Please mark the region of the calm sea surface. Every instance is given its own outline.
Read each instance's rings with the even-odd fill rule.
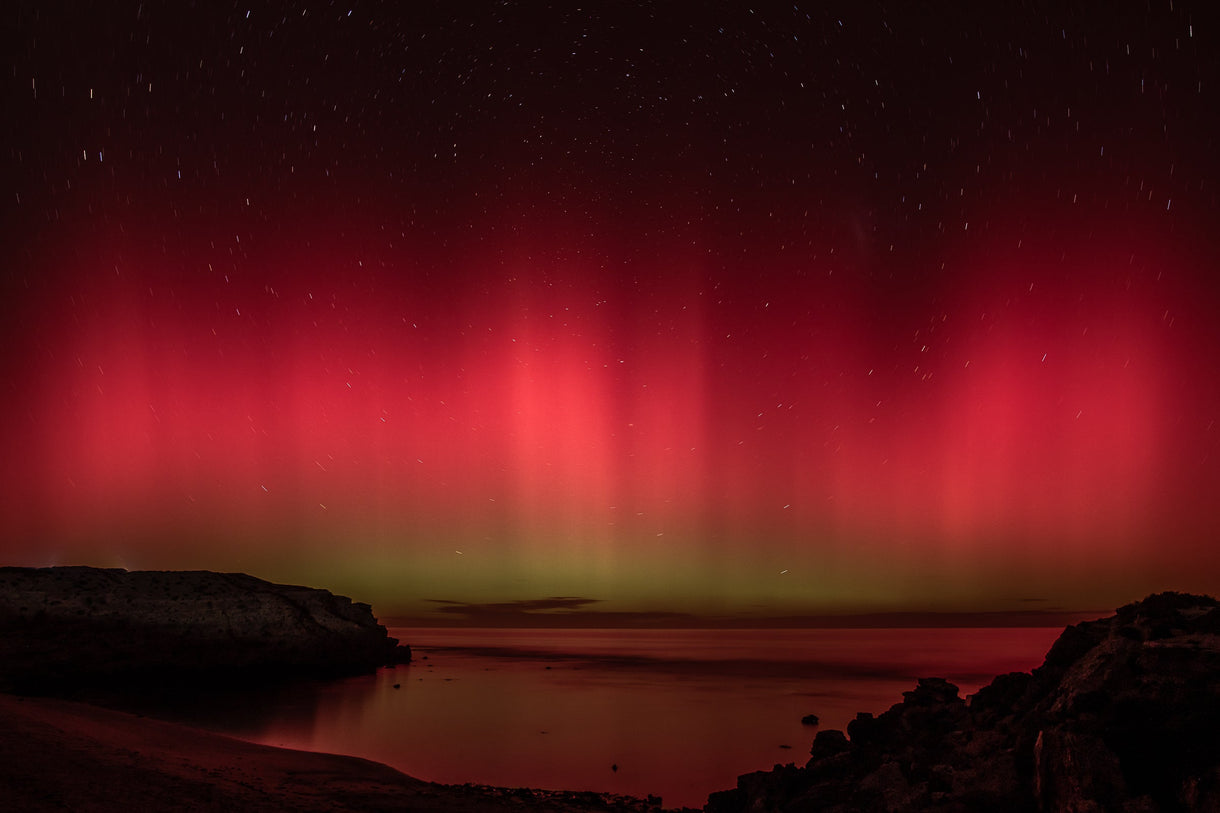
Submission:
[[[738,774],[791,762],[803,764],[817,728],[801,725],[802,715],[817,714],[822,728],[844,728],[858,711],[883,712],[924,676],[946,676],[970,694],[998,673],[1035,668],[1061,630],[1057,627],[1012,629],[592,630],[391,629],[391,634],[413,647],[415,662],[365,677],[295,685],[277,690],[174,700],[149,710],[160,715],[270,745],[355,755],[385,763],[411,775],[433,781],[661,795],[667,806],[702,806],[709,792],[734,786]]]

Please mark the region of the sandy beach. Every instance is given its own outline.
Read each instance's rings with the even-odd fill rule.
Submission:
[[[156,811],[419,811],[487,813],[512,810],[571,811],[621,810],[638,812],[657,808],[644,800],[579,793],[504,789],[470,785],[447,786],[417,780],[384,765],[359,758],[268,747],[162,721],[60,699],[0,694],[0,781],[7,811]]]

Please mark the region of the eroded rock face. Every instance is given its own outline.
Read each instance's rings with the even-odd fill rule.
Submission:
[[[1164,592],[1119,609],[1115,616],[1066,628],[1037,670],[1000,676],[965,702],[954,685],[939,679],[924,680],[898,704],[879,716],[862,715],[848,726],[849,741],[820,731],[805,767],[788,766],[741,776],[734,790],[711,795],[707,810],[722,813],[777,811],[1100,811],[1179,811],[1220,810],[1220,605],[1209,597]]]
[[[364,672],[410,659],[409,649],[400,646],[375,619],[370,607],[320,589],[276,584],[245,575],[195,571],[133,571],[79,567],[0,568],[0,688],[24,691],[52,691],[74,682],[147,677],[267,673],[340,675]]]

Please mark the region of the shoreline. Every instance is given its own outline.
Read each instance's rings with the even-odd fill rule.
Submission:
[[[7,811],[390,811],[505,813],[510,810],[662,813],[662,798],[465,784],[465,769],[488,764],[499,752],[464,748],[443,758],[464,771],[448,777],[429,768],[428,755],[457,730],[452,715],[438,712],[404,733],[385,708],[365,722],[388,727],[421,750],[402,765],[453,781],[454,785],[421,780],[369,759],[261,744],[111,707],[102,698],[64,698],[117,681],[141,692],[166,687],[165,678],[221,674],[236,680],[270,673],[361,672],[407,655],[366,606],[324,590],[274,584],[239,574],[0,568],[0,688],[22,694],[0,694],[0,783]],[[746,813],[757,810],[949,810],[1220,809],[1220,718],[1220,602],[1211,597],[1166,591],[1120,607],[1113,615],[1064,628],[1033,671],[1002,671],[967,698],[945,677],[924,678],[881,714],[857,711],[841,729],[818,730],[804,765],[788,762],[737,776],[736,786],[707,796],[705,813]],[[711,730],[707,743],[724,759],[727,729]],[[523,765],[550,767],[544,750],[522,751]],[[568,783],[543,771],[523,781],[559,787]],[[652,776],[626,792],[649,793],[664,784]],[[476,738],[486,730],[488,718],[467,717]],[[307,743],[360,754],[335,740]],[[553,693],[532,708],[554,705]],[[619,761],[600,756],[617,774]],[[493,779],[515,783],[522,773]],[[536,720],[518,703],[513,711]],[[735,653],[721,640],[719,654]]]
[[[262,745],[174,723],[60,698],[0,694],[0,785],[8,795],[7,811],[73,810],[97,812],[169,809],[180,811],[369,811],[409,809],[423,813],[496,813],[526,809],[562,813],[586,811],[660,812],[659,800],[580,792],[504,788],[476,785],[445,785],[417,779],[383,764],[360,758]]]

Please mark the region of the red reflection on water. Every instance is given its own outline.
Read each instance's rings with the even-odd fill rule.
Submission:
[[[763,630],[392,630],[394,635],[413,644],[417,659],[413,664],[362,678],[321,685],[305,707],[272,712],[256,740],[270,744],[356,755],[386,763],[414,776],[434,781],[604,791],[637,795],[660,794],[668,806],[702,806],[709,792],[733,786],[738,774],[789,762],[804,764],[815,729],[799,724],[802,715],[817,713],[823,728],[842,728],[860,711],[880,712],[897,702],[918,676],[938,675],[953,678],[966,695],[998,673],[1036,667],[1060,629]]]

